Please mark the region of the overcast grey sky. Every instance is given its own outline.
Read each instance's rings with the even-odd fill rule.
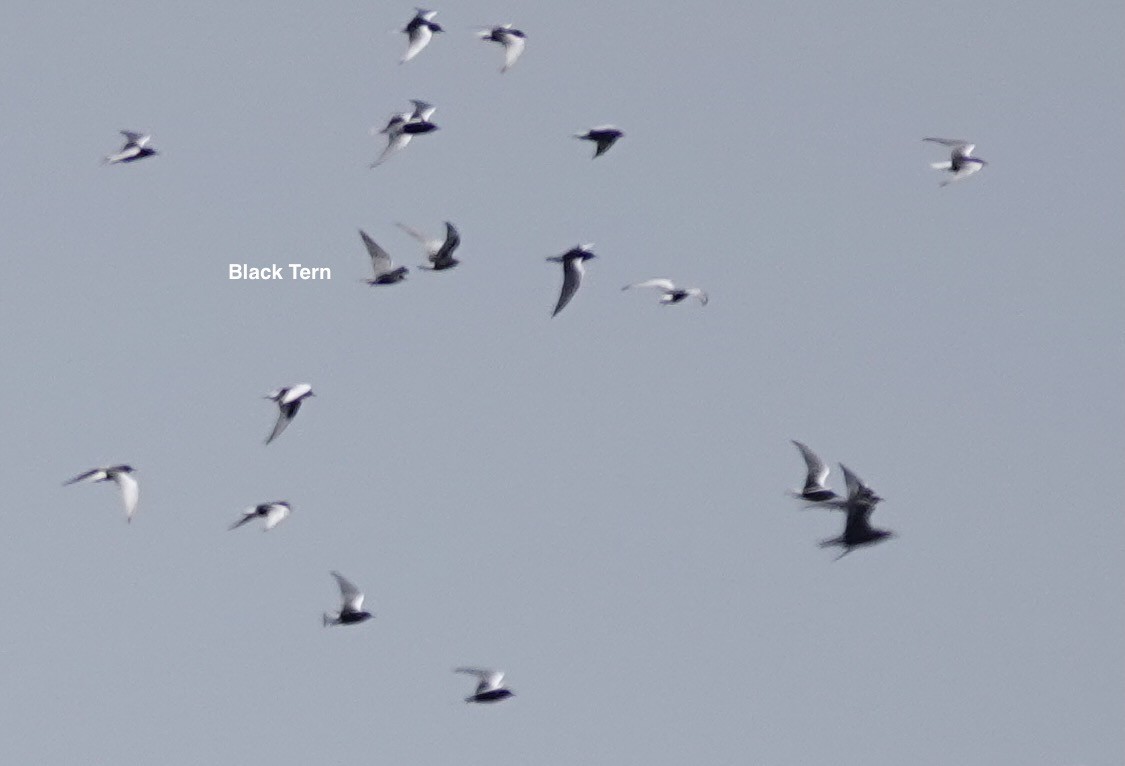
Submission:
[[[4,164],[0,329],[6,372],[1,426],[6,483],[0,553],[0,762],[14,764],[642,764],[863,764],[867,766],[1117,766],[1125,761],[1123,484],[1125,64],[1121,2],[789,3],[462,3],[435,7],[447,33],[401,67],[410,4],[15,2],[0,5],[0,150]],[[873,519],[899,536],[836,562],[817,542],[840,532],[838,515],[801,511],[785,493],[803,479],[793,437],[854,470],[886,498]],[[422,253],[395,221],[437,233],[448,219],[462,230],[461,267],[371,289],[359,227],[413,269]],[[367,132],[413,98],[433,102],[438,130],[371,171],[383,143]],[[941,189],[929,134],[970,139],[990,165],[972,179]],[[141,506],[128,526],[114,486],[58,486],[80,470],[120,461],[137,467]],[[559,268],[543,260],[583,241],[596,244],[583,289],[554,320]],[[338,604],[332,568],[365,587],[375,620],[326,631],[319,613]],[[229,282],[228,265],[293,263],[332,268],[331,282]],[[464,705],[473,680],[450,671],[463,663],[504,668],[516,698],[494,707]],[[265,392],[307,380],[318,393],[274,445],[262,446],[276,413]],[[658,306],[655,295],[620,292],[621,285],[659,275],[709,290],[711,305]],[[527,31],[526,55],[502,77],[500,48],[474,40],[474,25],[508,22]],[[294,514],[271,533],[225,529],[247,504],[290,499]],[[150,131],[160,155],[131,165],[99,166],[120,145],[118,129]],[[569,134],[609,121],[627,136],[599,160]]]

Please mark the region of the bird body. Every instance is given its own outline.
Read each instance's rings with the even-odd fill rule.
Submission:
[[[933,169],[951,172],[953,176],[939,185],[945,186],[953,182],[964,179],[980,170],[987,162],[971,155],[976,145],[963,140],[928,137],[922,140],[948,146],[951,150],[950,159],[946,161],[929,163]]]
[[[284,431],[300,409],[302,402],[307,398],[315,395],[310,385],[303,383],[293,386],[276,389],[263,397],[274,401],[279,409],[278,418],[272,431],[265,443],[268,445]]]
[[[264,520],[263,531],[268,531],[288,517],[291,511],[291,505],[285,501],[276,502],[266,503],[251,507],[245,510],[241,519],[230,526],[229,531],[240,527],[257,518]]]
[[[131,162],[157,154],[156,150],[147,145],[151,139],[150,135],[123,130],[119,132],[127,139],[118,153],[103,158],[103,164],[113,164]]]
[[[128,465],[125,464],[92,469],[64,482],[64,486],[77,483],[113,481],[117,484],[122,494],[123,503],[127,519],[130,523],[136,510],[139,497],[139,486],[133,475],[135,469]]]
[[[443,28],[432,20],[437,12],[418,8],[414,16],[402,31],[408,36],[408,46],[400,63],[405,63],[413,58],[430,43],[434,33],[443,32]]]
[[[839,537],[827,539],[820,543],[821,547],[829,547],[838,546],[843,548],[839,559],[855,548],[877,543],[895,535],[891,531],[874,528],[870,523],[870,517],[875,507],[882,499],[855,474],[841,463],[840,468],[845,477],[848,493],[846,498],[827,501],[817,504],[821,507],[829,507],[846,511],[845,531]]]
[[[583,262],[598,257],[588,250],[593,244],[588,244],[575,247],[561,255],[549,257],[545,260],[561,263],[563,267],[564,280],[556,306],[553,312],[552,317],[557,315],[570,301],[578,289],[585,271]]]
[[[596,147],[593,159],[604,154],[618,140],[625,134],[622,131],[611,125],[605,125],[592,128],[584,133],[574,134],[574,138],[593,141]]]
[[[500,72],[505,73],[512,67],[523,53],[526,43],[526,36],[524,32],[515,28],[510,24],[503,25],[489,28],[479,33],[481,40],[499,43],[504,47],[505,61]]]

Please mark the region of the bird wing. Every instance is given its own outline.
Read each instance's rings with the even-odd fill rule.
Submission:
[[[265,443],[268,445],[286,429],[290,421],[295,415],[300,407],[300,400],[289,404],[283,404],[279,402],[279,413],[278,418],[272,431]]]
[[[580,286],[584,270],[581,258],[571,258],[563,261],[563,273],[564,277],[558,301],[551,316],[556,316],[570,301]]]
[[[500,688],[504,673],[500,671],[488,669],[465,667],[455,668],[455,672],[464,673],[476,676],[479,680],[476,692],[479,693]]]
[[[418,241],[425,249],[431,258],[441,247],[442,241],[428,237],[425,233],[396,221],[396,225],[410,236]]]
[[[686,294],[699,300],[700,304],[706,306],[709,300],[707,293],[699,288],[689,288],[685,290]]]
[[[949,147],[954,148],[967,145],[966,141],[959,139],[951,139],[935,137],[927,137],[922,139],[923,141],[934,142]]]
[[[405,63],[409,61],[428,45],[431,39],[433,34],[430,28],[422,23],[413,27],[408,33],[408,47],[400,63]]]
[[[662,278],[655,278],[628,285],[622,288],[624,290],[635,288],[657,288],[666,292],[672,291],[676,289],[674,284],[670,279]]]
[[[359,232],[370,257],[375,278],[392,271],[393,264],[389,254],[362,230]]]
[[[522,54],[526,44],[526,40],[523,36],[519,36],[507,31],[502,31],[499,36],[501,44],[505,47],[505,61],[500,73],[508,71],[516,62]]]
[[[618,137],[619,136],[614,135],[595,137],[596,145],[595,158],[603,154],[614,144]]]
[[[860,478],[845,466],[841,463],[839,466],[845,478],[848,499],[854,499],[863,491],[868,489]]]
[[[94,482],[104,480],[108,477],[104,469],[100,468],[96,468],[78,475],[64,482],[63,486],[81,482]]]
[[[805,487],[807,489],[824,487],[824,483],[830,471],[829,467],[809,448],[804,444],[793,439],[792,442],[799,450],[807,466],[807,475]]]
[[[291,509],[288,503],[284,502],[268,503],[264,516],[265,522],[265,530],[271,529],[289,516]]]
[[[445,223],[446,231],[445,240],[441,242],[437,250],[430,256],[430,260],[436,265],[440,263],[448,263],[452,261],[452,254],[460,244],[460,236],[458,231],[454,225],[447,221]]]
[[[130,131],[123,130],[119,132],[126,138],[126,147],[131,146],[142,147],[148,143],[151,139],[150,135],[138,133]]]
[[[128,522],[131,520],[136,510],[139,497],[139,487],[137,482],[130,473],[124,472],[114,472],[111,477],[118,485],[122,493],[123,503]]]
[[[332,571],[331,574],[336,580],[338,584],[344,609],[347,610],[360,611],[364,599],[364,594],[360,591],[356,585],[336,571]]]
[[[248,523],[258,515],[256,506],[245,510],[243,513],[242,517],[228,528],[230,530],[236,529]]]
[[[428,121],[431,116],[436,112],[436,107],[429,103],[418,99],[411,99],[411,103],[415,106],[414,110],[408,117],[408,121]]]
[[[388,135],[388,141],[387,145],[377,159],[368,166],[371,168],[378,166],[392,155],[406,146],[411,140],[411,134],[405,133],[398,129],[393,129]]]
[[[288,388],[279,400],[281,404],[290,404],[304,398],[311,392],[311,384],[303,383]]]

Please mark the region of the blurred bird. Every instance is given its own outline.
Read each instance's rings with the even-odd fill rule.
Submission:
[[[397,283],[404,280],[409,270],[405,266],[395,267],[388,253],[362,230],[359,230],[360,235],[370,257],[374,276],[363,281],[370,285],[384,285]]]
[[[504,47],[505,61],[500,73],[505,73],[512,67],[523,53],[526,43],[526,36],[524,32],[514,28],[510,23],[500,26],[490,27],[478,33],[482,40],[495,42],[500,44]]]
[[[156,150],[148,146],[151,139],[150,135],[123,130],[119,132],[127,139],[119,153],[103,157],[103,164],[113,164],[134,161],[157,154]]]
[[[244,510],[242,518],[228,528],[233,530],[246,524],[256,518],[262,518],[264,522],[263,531],[268,531],[288,517],[291,511],[290,503],[283,501],[261,504]]]
[[[513,692],[501,685],[504,674],[502,671],[465,667],[455,668],[455,672],[469,674],[478,677],[479,681],[474,693],[465,699],[466,702],[493,703],[514,696]]]
[[[115,466],[95,468],[64,482],[63,486],[84,482],[93,482],[114,481],[121,491],[127,522],[130,522],[136,510],[139,494],[138,483],[132,475],[135,469],[128,465],[115,465]]]
[[[982,159],[971,156],[976,145],[963,140],[928,137],[922,140],[940,144],[951,148],[951,160],[931,163],[931,168],[952,173],[952,178],[941,182],[940,186],[945,186],[955,181],[963,179],[977,172],[987,163]]]
[[[453,224],[445,221],[446,234],[444,239],[432,239],[423,233],[401,223],[395,224],[401,229],[422,244],[427,253],[429,265],[424,264],[419,267],[428,270],[445,270],[453,268],[461,262],[452,256],[460,243],[460,236],[458,231]]]
[[[355,585],[336,571],[332,571],[331,575],[336,579],[340,590],[342,603],[340,610],[335,613],[323,613],[323,623],[325,627],[332,625],[346,625],[360,623],[374,616],[369,612],[363,611],[362,607],[365,596]]]
[[[268,445],[284,431],[299,410],[303,400],[315,395],[309,384],[302,383],[291,387],[285,387],[274,390],[264,397],[277,403],[279,410],[278,418],[272,431],[265,443]]]
[[[424,101],[413,99],[414,110],[409,113],[399,113],[392,116],[385,127],[378,132],[388,135],[387,144],[382,153],[369,167],[373,168],[379,165],[391,156],[409,144],[413,136],[430,132],[439,128],[429,119],[437,109]]]
[[[893,536],[893,532],[872,527],[870,523],[870,517],[875,507],[882,499],[845,466],[840,463],[840,467],[845,477],[848,493],[846,499],[827,501],[819,507],[833,507],[846,511],[845,529],[841,536],[824,540],[820,543],[821,547],[839,546],[844,549],[837,558],[841,558],[856,547],[874,544]]]
[[[706,305],[709,299],[706,293],[698,288],[677,288],[671,280],[664,278],[656,278],[624,286],[621,290],[627,290],[635,288],[656,288],[662,291],[660,302],[665,305],[670,305],[678,303],[689,297],[697,298],[702,305]]]
[[[837,494],[825,486],[825,482],[830,470],[824,462],[804,444],[795,440],[791,441],[798,448],[806,464],[807,472],[804,488],[799,492],[792,492],[793,496],[815,503],[821,503],[837,499]]]
[[[574,134],[574,137],[595,142],[596,146],[595,152],[592,158],[596,158],[604,153],[619,139],[625,134],[622,131],[609,125],[592,128],[584,133],[578,134]]]
[[[408,47],[400,63],[405,63],[410,60],[428,45],[434,33],[443,32],[443,28],[438,24],[432,21],[437,12],[416,7],[416,14],[402,31],[408,35]]]
[[[552,316],[556,316],[570,301],[579,287],[584,273],[584,261],[598,257],[591,252],[592,243],[573,248],[562,255],[549,257],[545,260],[561,263],[563,267],[563,282],[560,294]]]

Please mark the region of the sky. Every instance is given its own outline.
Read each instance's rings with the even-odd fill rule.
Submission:
[[[1125,425],[1121,212],[1125,207],[1125,10],[1120,3],[660,3],[463,3],[435,8],[447,33],[400,66],[412,6],[363,3],[13,3],[0,5],[0,152],[4,159],[0,334],[6,393],[0,424],[5,489],[0,546],[1,762],[44,764],[610,764],[863,764],[867,766],[1116,766],[1125,761],[1125,561],[1122,510]],[[838,514],[804,510],[786,492],[801,485],[804,467],[790,439],[803,440],[833,466],[843,461],[885,498],[872,519],[897,537],[839,559],[816,543],[841,532]],[[372,171],[383,138],[368,133],[415,97],[435,104],[438,129]],[[395,222],[438,234],[447,219],[461,230],[460,267],[442,274],[419,271],[423,251]],[[128,525],[113,485],[59,486],[80,471],[120,462],[136,467],[141,505]],[[948,155],[922,136],[969,138],[989,166],[946,189],[929,164]],[[551,319],[562,275],[546,258],[588,241],[598,255],[570,306]],[[361,585],[374,620],[326,630],[320,613],[339,607],[332,569]],[[491,707],[464,704],[474,680],[451,671],[462,664],[501,668],[516,697]],[[303,381],[318,393],[274,444],[263,446],[277,413],[266,392]],[[229,264],[330,267],[331,281],[231,282]],[[370,288],[360,227],[413,271],[401,285]],[[475,26],[511,22],[528,34],[525,56],[503,76],[501,48],[475,39]],[[656,294],[619,288],[653,276],[707,289],[711,303],[659,306]],[[226,529],[248,505],[286,499],[293,515],[271,532]],[[120,129],[150,132],[159,156],[123,166],[98,163],[121,146]],[[626,136],[598,160],[571,134],[611,122]]]

